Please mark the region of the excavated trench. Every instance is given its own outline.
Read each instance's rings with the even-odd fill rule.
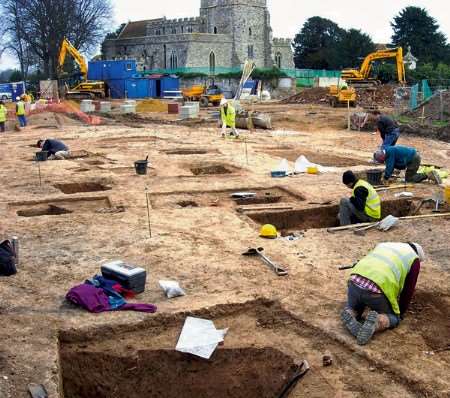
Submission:
[[[163,151],[165,154],[170,155],[203,155],[213,153],[218,153],[218,151],[216,150],[202,149],[175,149],[173,150],[169,150]]]
[[[323,206],[305,209],[300,209],[281,211],[270,211],[247,213],[247,216],[256,223],[261,225],[268,224],[272,224],[283,234],[295,230],[317,229],[335,227],[340,226],[337,217],[339,210],[339,205]],[[382,218],[391,215],[398,217],[409,216],[412,209],[412,200],[401,199],[401,200],[382,201]]]
[[[61,356],[65,398],[108,398],[117,397],[140,398],[164,397],[168,398],[191,397],[214,398],[220,397],[245,398],[251,397],[274,398],[283,386],[284,380],[291,378],[296,368],[292,358],[273,348],[248,348],[219,349],[212,358],[208,361],[168,349],[140,350],[131,357],[85,350],[75,351],[62,349]]]
[[[45,205],[33,208],[21,210],[17,211],[17,215],[21,217],[33,217],[49,215],[54,216],[66,214],[69,214],[73,212],[65,208],[50,204],[49,205]]]
[[[21,217],[57,216],[73,213],[84,213],[95,212],[101,209],[111,209],[111,203],[108,197],[84,197],[82,198],[58,199],[53,199],[41,201],[20,202],[16,203],[10,203],[9,207],[15,210],[16,214]]]
[[[302,147],[293,149],[281,148],[274,149],[272,148],[259,150],[262,152],[275,157],[284,158],[290,161],[294,162],[298,159],[300,155],[306,156],[309,161],[315,163],[328,167],[349,167],[367,164],[366,160],[361,159],[349,156],[349,157],[340,156],[328,152],[312,151]]]
[[[61,398],[151,398],[155,397],[174,398],[277,398],[293,378],[303,360],[307,360],[312,368],[290,392],[290,397],[332,397],[357,391],[360,397],[384,397],[393,396],[414,397],[427,391],[419,385],[409,385],[407,378],[393,369],[371,370],[371,360],[363,355],[355,355],[353,348],[332,338],[320,329],[311,326],[284,309],[278,302],[259,299],[239,304],[224,304],[187,313],[158,314],[135,324],[125,324],[113,326],[66,330],[59,333],[59,359]],[[217,328],[229,328],[223,344],[219,346],[209,360],[175,351],[175,346],[187,315],[212,320]],[[322,358],[325,352],[331,352],[335,360],[332,367],[322,368]]]
[[[82,182],[78,183],[71,183],[55,184],[54,187],[58,189],[65,194],[70,194],[90,192],[94,192],[111,190],[111,187],[97,182]]]
[[[305,200],[304,196],[298,193],[295,193],[281,187],[273,187],[271,188],[252,188],[217,191],[187,192],[173,192],[169,194],[153,194],[151,201],[153,208],[165,208],[208,207],[230,207],[252,205],[269,205],[283,203],[297,203]],[[232,197],[232,194],[238,192],[249,192],[255,195],[245,197]]]
[[[192,167],[190,169],[193,175],[197,176],[210,175],[215,175],[232,174],[233,170],[228,166],[218,164],[216,165],[208,165]]]

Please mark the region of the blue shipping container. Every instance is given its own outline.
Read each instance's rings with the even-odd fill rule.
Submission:
[[[161,89],[162,91],[161,96],[165,97],[165,92],[170,91],[179,91],[179,86],[180,88],[179,82],[179,78],[175,77],[168,76],[164,76],[161,80]]]
[[[147,79],[128,79],[127,78],[126,83],[127,98],[134,99],[144,98],[149,97],[149,80]]]
[[[106,90],[108,96],[108,94],[114,99],[120,99],[125,98],[125,82],[127,82],[123,79],[113,79],[105,81],[106,85]]]
[[[136,60],[107,60],[105,61],[93,61],[89,62],[88,69],[88,80],[98,80],[102,81],[112,79],[123,79],[130,78],[136,74]]]
[[[17,96],[18,97],[19,97],[26,92],[25,89],[25,84],[23,81],[21,82],[8,83],[0,84],[0,92],[10,93],[11,95],[12,100],[15,101]]]

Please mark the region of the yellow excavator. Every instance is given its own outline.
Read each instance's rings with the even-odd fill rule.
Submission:
[[[58,74],[62,76],[63,68],[67,54],[68,53],[72,56],[74,60],[79,66],[83,81],[70,89],[66,86],[66,99],[86,99],[105,98],[105,85],[103,81],[88,81],[87,78],[88,68],[85,59],[79,52],[70,42],[67,38],[64,38],[58,55]]]
[[[341,73],[341,78],[345,80],[350,85],[363,87],[372,86],[380,84],[376,79],[370,77],[374,60],[378,60],[396,58],[397,75],[399,83],[403,84],[406,83],[405,70],[403,55],[403,50],[400,46],[399,48],[381,50],[371,53],[365,58],[359,70],[357,69],[344,69]]]

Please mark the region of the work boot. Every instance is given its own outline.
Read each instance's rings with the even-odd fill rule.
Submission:
[[[439,171],[433,170],[426,176],[428,176],[428,180],[429,179],[434,182],[434,183],[438,185],[442,184],[442,180],[438,172]]]
[[[375,311],[370,311],[368,315],[357,336],[357,343],[360,345],[366,345],[370,340],[373,336],[377,328],[378,324],[378,313]]]
[[[354,315],[351,310],[347,309],[344,309],[341,313],[341,319],[343,323],[345,326],[354,337],[357,337],[360,331],[362,326],[356,319]]]

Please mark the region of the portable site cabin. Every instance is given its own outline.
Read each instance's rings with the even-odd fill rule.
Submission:
[[[136,71],[136,60],[115,60],[113,61],[95,61],[89,62],[88,77],[89,80],[101,80],[105,82],[106,94],[112,98],[117,99],[128,98],[132,99],[147,98],[163,98],[166,91],[175,91],[179,90],[179,78],[175,76],[158,74],[143,76]]]

